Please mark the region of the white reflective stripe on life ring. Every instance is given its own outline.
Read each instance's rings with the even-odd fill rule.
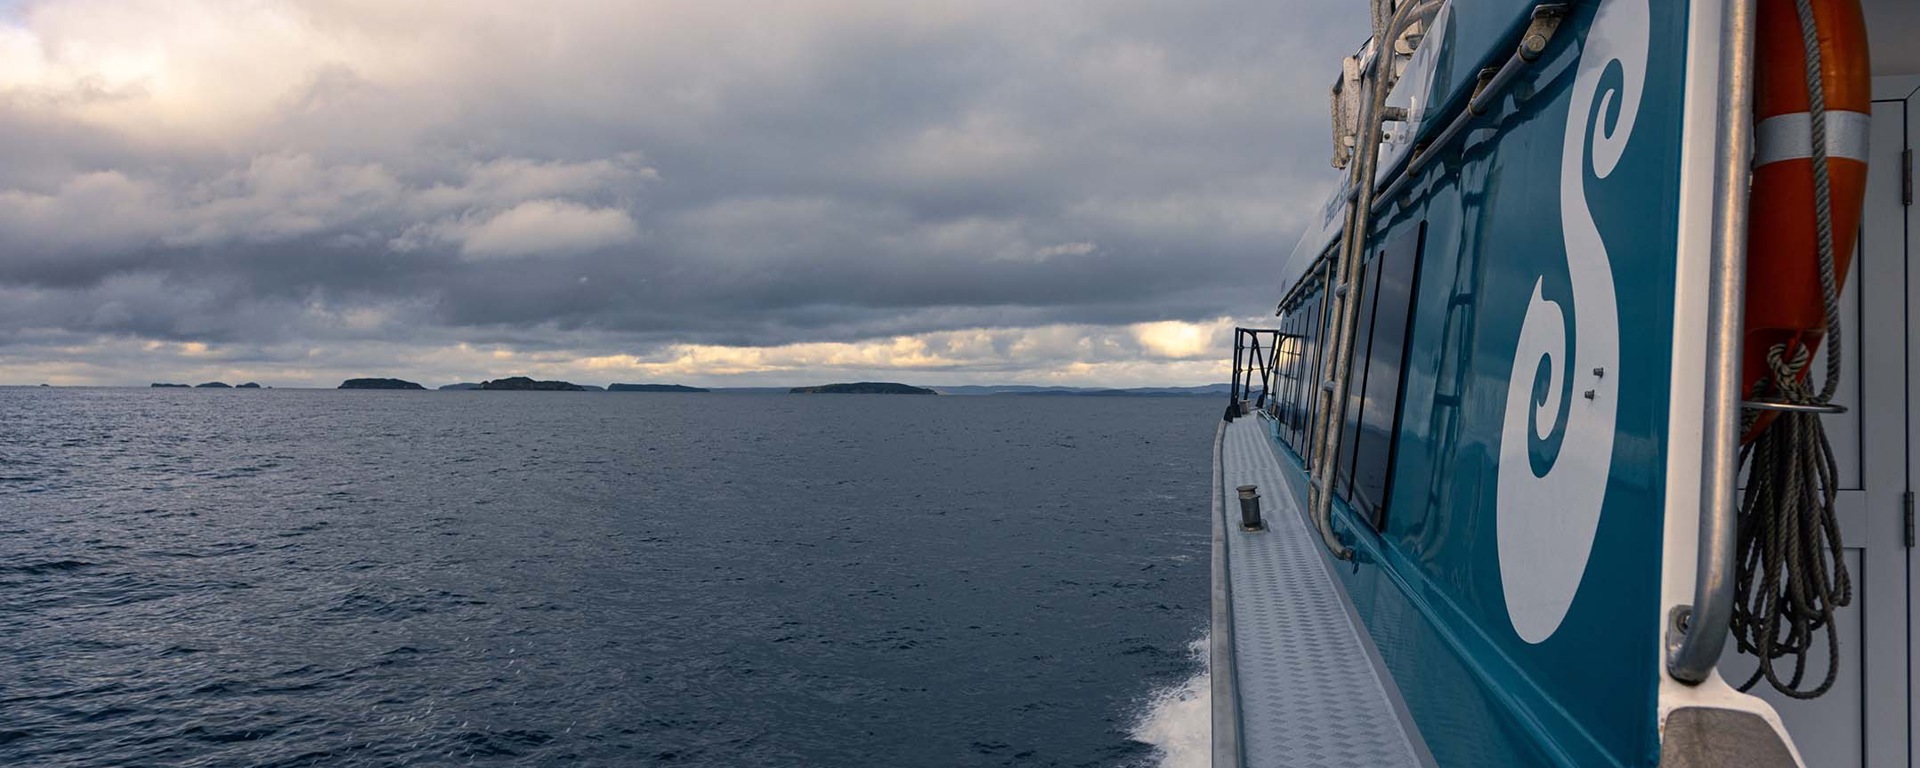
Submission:
[[[1777,116],[1763,120],[1756,128],[1753,168],[1781,161],[1811,158],[1812,154],[1811,115],[1803,112]],[[1828,110],[1826,114],[1827,152],[1829,158],[1840,158],[1867,162],[1871,118],[1868,114],[1851,111]]]

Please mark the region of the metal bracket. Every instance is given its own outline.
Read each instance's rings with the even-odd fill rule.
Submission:
[[[1468,112],[1475,115],[1480,115],[1480,111],[1475,110],[1473,105],[1479,102],[1481,96],[1494,80],[1500,69],[1499,67],[1485,67],[1477,73],[1474,89],[1468,100]]]
[[[1913,162],[1913,150],[1909,148],[1902,152],[1902,202],[1904,206],[1912,206],[1914,197]]]
[[[1527,62],[1535,61],[1545,50],[1561,21],[1568,13],[1568,4],[1543,4],[1535,8],[1527,30],[1523,35],[1518,54]]]
[[[1915,491],[1907,490],[1903,495],[1904,517],[1905,543],[1907,548],[1913,548],[1915,544]]]
[[[1766,400],[1741,400],[1742,408],[1771,411],[1802,413],[1827,414],[1840,414],[1848,412],[1846,407],[1832,404],[1803,404]]]
[[[1669,611],[1665,637],[1665,646],[1670,653],[1681,645],[1690,628],[1690,622],[1692,615],[1692,606],[1685,604],[1675,606]]]

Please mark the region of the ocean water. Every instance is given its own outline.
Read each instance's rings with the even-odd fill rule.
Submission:
[[[1210,445],[1219,404],[1211,398],[1007,398],[246,390],[0,389],[0,765],[237,765],[1106,766],[1205,764],[1204,658]]]

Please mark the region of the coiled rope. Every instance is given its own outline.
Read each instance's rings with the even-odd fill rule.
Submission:
[[[1760,665],[1739,690],[1749,690],[1762,679],[1788,697],[1810,699],[1824,694],[1836,680],[1839,664],[1838,638],[1834,631],[1834,610],[1852,602],[1851,582],[1842,557],[1842,540],[1835,513],[1836,462],[1817,413],[1782,413],[1741,456],[1749,468],[1748,485],[1741,505],[1736,600],[1731,626],[1740,651],[1757,657]],[[1806,347],[1799,347],[1793,360],[1784,359],[1783,345],[1774,347],[1767,358],[1776,384],[1785,384],[1779,398],[1788,402],[1811,400],[1814,394],[1798,377],[1810,361]],[[1814,688],[1802,688],[1810,655],[1822,633],[1828,657],[1824,679]],[[1791,656],[1793,671],[1783,678],[1774,662]]]
[[[1837,678],[1840,660],[1834,609],[1851,604],[1852,590],[1835,509],[1837,466],[1818,413],[1791,411],[1781,413],[1742,453],[1742,463],[1748,467],[1747,485],[1740,510],[1736,599],[1731,627],[1740,651],[1758,657],[1759,667],[1738,689],[1747,691],[1763,679],[1783,695],[1808,700],[1828,692]],[[1831,215],[1824,94],[1818,35],[1810,0],[1796,0],[1804,47],[1809,95],[1819,276],[1825,309],[1827,354],[1824,387],[1815,394],[1803,378],[1812,356],[1806,345],[1781,343],[1768,350],[1767,360],[1771,375],[1759,394],[1793,405],[1828,405],[1837,389],[1842,367],[1842,341]],[[1816,687],[1804,688],[1809,655],[1819,644],[1826,647],[1828,658],[1824,677]],[[1793,672],[1783,679],[1774,662],[1791,657]],[[1742,419],[1750,427],[1760,412],[1747,408]]]

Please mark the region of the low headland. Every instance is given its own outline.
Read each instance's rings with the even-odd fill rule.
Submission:
[[[614,383],[607,386],[607,391],[612,392],[670,393],[706,393],[711,391],[707,389],[675,384],[640,384]]]
[[[794,387],[789,390],[790,394],[896,394],[919,395],[938,395],[935,390],[890,382],[856,382],[854,383],[840,383],[806,387]]]
[[[346,380],[337,389],[372,389],[395,390],[422,390],[426,388],[418,383],[392,378],[356,378]]]

